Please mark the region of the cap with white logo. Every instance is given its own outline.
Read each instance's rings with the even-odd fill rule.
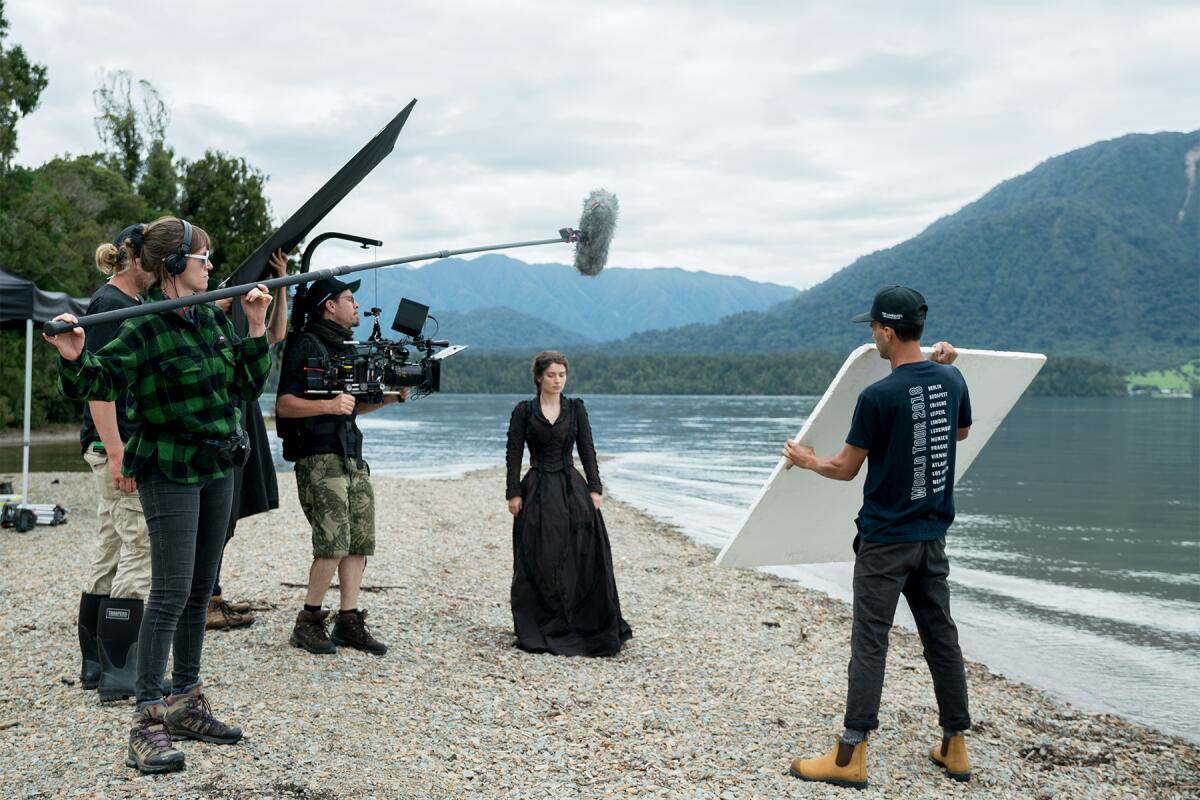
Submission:
[[[928,307],[923,296],[915,290],[898,285],[882,288],[876,295],[870,311],[854,316],[851,321],[857,323],[873,321],[906,325],[920,325],[924,323]]]

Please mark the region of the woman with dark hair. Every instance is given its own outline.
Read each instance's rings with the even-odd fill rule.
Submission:
[[[511,598],[517,646],[530,652],[588,656],[614,656],[633,633],[621,614],[613,570],[610,544],[601,513],[602,487],[588,415],[582,401],[562,396],[568,373],[567,357],[556,351],[544,351],[534,358],[533,375],[537,397],[518,403],[510,418],[506,452],[508,509],[514,517],[513,534],[514,571]],[[531,469],[520,478],[524,447],[529,446]],[[577,445],[587,481],[574,467],[573,451]]]
[[[248,338],[238,339],[224,314],[207,303],[126,319],[113,340],[95,353],[85,352],[82,328],[45,338],[60,351],[60,389],[70,398],[112,400],[125,388],[130,392],[140,425],[125,447],[122,475],[135,479],[149,529],[152,583],[139,635],[135,689],[137,704],[125,763],[144,772],[164,772],[184,767],[184,754],[171,746],[172,736],[232,745],[241,738],[241,730],[216,720],[201,689],[200,666],[207,606],[227,527],[232,499],[232,466],[244,457],[244,435],[231,393],[247,399],[260,395],[270,367],[264,317],[271,297],[261,284],[241,299],[249,323]],[[143,232],[141,268],[154,274],[158,284],[147,293],[147,299],[185,298],[208,288],[210,241],[205,231],[170,216],[148,225]],[[173,650],[172,694],[164,698],[163,671]],[[56,320],[77,321],[66,313]]]

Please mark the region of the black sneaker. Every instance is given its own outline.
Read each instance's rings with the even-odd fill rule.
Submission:
[[[198,687],[182,695],[172,695],[168,700],[164,720],[171,737],[175,739],[189,738],[217,744],[234,744],[242,738],[243,732],[239,727],[230,726],[214,718],[208,702]]]
[[[143,773],[155,774],[185,769],[185,754],[171,746],[171,738],[163,719],[165,711],[162,705],[153,705],[134,714],[125,764],[130,767],[134,767]]]
[[[365,626],[366,611],[340,611],[336,617],[330,639],[333,643],[339,646],[347,646],[376,655],[384,655],[387,651],[387,646],[374,638]]]

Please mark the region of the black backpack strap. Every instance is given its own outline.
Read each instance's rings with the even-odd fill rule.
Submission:
[[[308,436],[332,434],[338,437],[345,455],[345,425],[349,417],[339,417],[334,421],[323,420],[319,417],[306,417],[298,419],[278,419],[276,423],[277,433],[284,442],[284,459],[290,461],[296,460],[303,436]],[[321,338],[310,332],[306,331],[299,334],[295,340],[296,344],[303,340],[311,341],[320,353],[322,360],[328,361],[332,355],[328,346]],[[358,445],[361,451],[361,440]]]
[[[331,354],[327,344],[317,335],[309,331],[301,332],[300,338],[308,340],[315,344],[320,351],[323,359],[328,360]]]

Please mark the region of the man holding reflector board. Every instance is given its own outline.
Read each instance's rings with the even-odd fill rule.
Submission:
[[[900,595],[905,595],[920,633],[939,706],[943,739],[929,754],[954,780],[969,781],[970,767],[962,732],[970,727],[965,673],[956,627],[950,613],[945,534],[954,518],[953,485],[1045,361],[1044,355],[956,351],[944,342],[935,346],[928,361],[920,345],[927,308],[923,296],[911,289],[894,285],[878,292],[870,311],[853,320],[870,323],[875,344],[853,352],[795,440],[785,444],[784,457],[751,508],[743,527],[717,558],[720,564],[750,566],[854,560],[854,610],[845,729],[832,752],[818,759],[794,759],[790,770],[795,777],[857,788],[867,787],[867,732],[877,728],[889,634]],[[967,381],[987,394],[972,404]],[[852,542],[848,531],[851,517],[857,530]],[[819,457],[814,449],[838,454]],[[961,356],[960,369],[949,365]]]

